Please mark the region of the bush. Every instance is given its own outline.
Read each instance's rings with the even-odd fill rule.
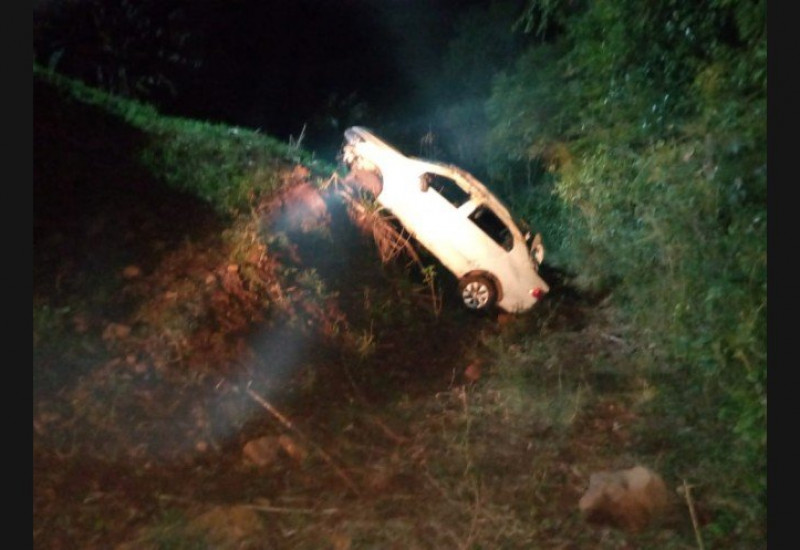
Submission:
[[[693,406],[714,418],[716,424],[697,423],[705,435],[688,448],[675,439],[674,453],[698,458],[695,465],[719,479],[720,501],[731,499],[750,511],[748,520],[736,528],[739,538],[758,540],[763,531],[766,514],[766,121],[766,10],[763,2],[715,1],[698,4],[679,4],[665,0],[644,5],[638,2],[594,2],[567,20],[564,40],[555,45],[536,47],[520,58],[513,71],[496,79],[488,109],[492,126],[489,165],[498,177],[527,169],[530,175],[524,185],[511,186],[514,204],[524,205],[530,217],[543,223],[552,261],[585,280],[614,286],[614,303],[625,313],[632,337],[639,343],[636,362],[649,368],[648,375],[664,384],[655,410],[667,417],[681,418]],[[725,513],[707,529],[722,538]]]

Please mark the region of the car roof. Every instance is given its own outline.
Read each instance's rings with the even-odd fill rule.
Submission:
[[[380,147],[391,150],[402,156],[407,156],[393,146],[386,142],[380,138],[368,128],[361,126],[354,126],[345,130],[344,134],[347,139],[350,140],[356,135],[365,141],[370,142]]]
[[[388,149],[408,159],[429,167],[438,168],[438,172],[444,173],[451,172],[456,173],[469,184],[469,189],[464,189],[481,202],[490,204],[500,211],[499,213],[516,224],[516,220],[504,203],[481,182],[465,170],[455,165],[434,160],[407,155],[377,136],[372,130],[363,126],[354,126],[345,130],[345,136],[349,139],[356,136],[379,147]]]

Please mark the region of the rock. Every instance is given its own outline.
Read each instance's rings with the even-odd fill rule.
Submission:
[[[216,506],[190,521],[186,529],[188,535],[202,536],[209,548],[227,549],[242,548],[256,548],[255,544],[263,539],[263,525],[257,511],[245,505],[235,505],[233,506]]]
[[[127,338],[131,332],[131,326],[115,323],[109,323],[105,328],[102,335],[103,340],[108,341],[121,340]]]
[[[166,547],[209,548],[216,550],[224,550],[265,548],[264,543],[266,535],[263,522],[256,506],[241,505],[215,506],[194,517],[187,517],[185,523],[168,524],[168,538],[165,538],[165,528],[160,524],[146,525],[134,531],[132,539],[113,546],[113,550],[155,550]]]
[[[242,450],[243,458],[245,463],[252,466],[262,467],[266,467],[274,463],[278,458],[281,447],[278,437],[267,436],[247,441]]]
[[[128,279],[134,279],[139,277],[142,275],[142,271],[140,267],[136,265],[128,265],[123,269],[122,274],[123,278]]]
[[[643,466],[636,466],[630,469],[610,472],[606,471],[594,473],[590,476],[589,488],[579,501],[579,508],[586,520],[590,523],[608,525],[632,532],[640,531],[655,520],[666,516],[670,503],[668,491],[661,477]]]
[[[475,382],[480,379],[481,375],[481,365],[480,361],[474,361],[467,366],[464,371],[464,378],[469,382]]]
[[[333,550],[351,550],[352,539],[348,534],[339,532],[335,532],[328,535],[328,537],[330,542]]]
[[[243,459],[246,464],[251,466],[264,467],[270,466],[280,459],[281,455],[285,455],[297,462],[302,462],[308,457],[308,452],[306,448],[287,435],[281,435],[277,437],[273,436],[265,436],[248,441],[244,446],[242,450]]]
[[[88,331],[90,323],[88,318],[83,314],[78,313],[73,318],[73,326],[75,331],[80,334],[84,334]]]

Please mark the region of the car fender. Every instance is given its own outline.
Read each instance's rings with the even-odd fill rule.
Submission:
[[[469,276],[481,276],[486,278],[490,280],[494,286],[496,291],[496,302],[500,302],[503,298],[503,289],[502,285],[498,279],[492,273],[485,270],[471,270],[461,275],[462,279]]]

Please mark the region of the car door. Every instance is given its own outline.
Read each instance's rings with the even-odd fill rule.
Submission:
[[[447,217],[440,222],[436,237],[443,242],[432,245],[439,248],[440,261],[459,277],[470,271],[477,270],[485,270],[504,260],[508,250],[513,244],[513,238],[509,229],[489,207],[465,190],[466,182],[456,182],[455,176],[430,171],[423,174],[423,187],[427,187],[427,193],[431,195],[430,200],[447,203],[450,207]]]

